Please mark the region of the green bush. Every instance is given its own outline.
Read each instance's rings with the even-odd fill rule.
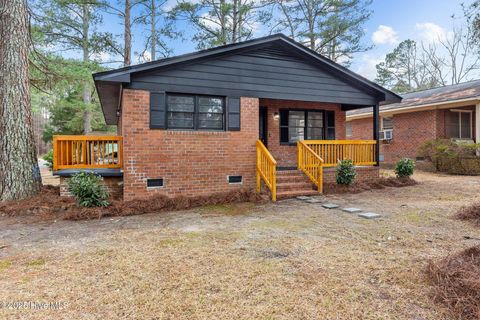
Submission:
[[[356,175],[355,168],[353,164],[353,161],[349,159],[345,159],[347,160],[342,160],[338,162],[336,169],[336,180],[337,184],[346,185],[350,185],[355,181]]]
[[[415,165],[413,160],[408,158],[402,158],[396,163],[395,170],[397,177],[401,178],[405,177],[409,177],[413,174]]]
[[[42,158],[47,162],[47,166],[51,171],[53,167],[53,150],[49,150]]]
[[[102,183],[103,179],[99,176],[93,173],[82,172],[74,175],[69,179],[67,183],[69,192],[76,198],[78,205],[86,207],[90,207],[107,206],[109,205],[108,199],[109,195],[107,189]]]
[[[480,175],[480,158],[476,154],[476,150],[480,148],[480,144],[464,143],[458,142],[460,143],[445,139],[436,139],[425,142],[419,149],[419,155],[432,162],[437,171],[455,174]]]

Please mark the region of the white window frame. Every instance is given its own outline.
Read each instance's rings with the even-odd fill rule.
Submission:
[[[381,131],[388,130],[393,130],[393,127],[394,123],[393,122],[393,116],[383,117],[382,115],[381,120]],[[388,118],[392,119],[391,122],[392,120],[392,128],[390,129],[385,129],[384,126],[384,118]]]
[[[463,135],[462,134],[462,113],[469,114],[470,118],[470,137],[462,137],[454,138],[452,139],[467,140],[473,139],[473,112],[472,110],[458,109],[451,109],[448,111],[452,112],[456,112],[460,113],[459,118],[459,136]]]

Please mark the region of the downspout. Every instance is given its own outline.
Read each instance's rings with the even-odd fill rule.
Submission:
[[[376,166],[380,166],[380,150],[379,121],[379,103],[377,102],[373,107],[373,138],[376,142],[375,155],[376,162]]]

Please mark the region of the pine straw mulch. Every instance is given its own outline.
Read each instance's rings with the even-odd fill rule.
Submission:
[[[374,181],[364,182],[356,182],[349,186],[332,183],[325,184],[323,191],[326,194],[334,194],[357,193],[378,189],[383,189],[387,187],[403,187],[416,185],[417,183],[414,179],[410,178],[384,177],[382,177]]]
[[[463,220],[472,222],[478,226],[480,226],[480,202],[467,206],[463,206],[460,210],[458,210],[454,216],[456,218],[460,220]]]
[[[445,305],[450,311],[455,318],[468,320],[472,319],[480,319],[480,245],[477,245],[447,257],[435,262],[430,262],[426,270],[427,278],[433,286],[432,291],[432,295],[435,302]]]
[[[44,185],[37,195],[21,200],[13,200],[4,202],[0,202],[0,216],[14,217],[23,216],[34,216],[42,220],[47,220],[57,218],[59,214],[75,206],[75,202],[73,198],[67,197],[60,197],[59,186]]]
[[[0,215],[11,217],[36,217],[33,221],[58,219],[71,220],[80,220],[107,217],[137,215],[156,212],[181,210],[208,205],[215,205],[248,202],[256,203],[265,200],[262,196],[253,191],[245,190],[218,193],[207,196],[187,197],[178,197],[172,198],[162,195],[156,195],[146,199],[130,200],[132,201],[111,200],[111,204],[107,207],[86,208],[77,206],[73,198],[59,196],[59,187],[48,186],[44,186],[41,190],[39,194],[33,197],[17,201],[11,201],[0,203]]]

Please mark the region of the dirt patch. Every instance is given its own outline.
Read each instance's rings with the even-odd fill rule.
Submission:
[[[458,219],[472,222],[478,226],[480,226],[480,203],[476,203],[471,205],[462,207],[459,211],[458,210],[454,216],[454,217]]]
[[[38,217],[40,220],[44,219],[48,220],[56,217],[69,208],[75,207],[75,203],[74,199],[66,197],[59,197],[59,187],[57,186],[45,185],[36,196],[16,201],[15,200],[4,202],[0,202],[0,214],[8,217],[25,215]]]
[[[80,220],[96,218],[122,216],[128,216],[156,212],[182,210],[196,207],[221,205],[233,203],[248,202],[254,203],[263,201],[265,199],[255,192],[250,190],[241,190],[237,191],[213,194],[208,196],[186,197],[178,197],[172,198],[162,195],[158,195],[145,199],[126,201],[115,201],[108,207],[85,208],[71,207],[66,213],[63,219],[72,220]]]
[[[448,307],[454,316],[459,319],[480,319],[480,244],[453,255],[451,255],[437,262],[431,262],[426,269],[427,276],[429,280],[433,285],[432,294],[435,301]]]
[[[336,184],[337,183],[329,183],[325,185],[323,192],[326,194],[339,194],[354,193],[352,194],[378,189],[383,189],[386,187],[403,187],[416,185],[417,183],[414,179],[408,178],[383,177],[373,181],[365,182],[361,182],[355,183],[349,186]]]

